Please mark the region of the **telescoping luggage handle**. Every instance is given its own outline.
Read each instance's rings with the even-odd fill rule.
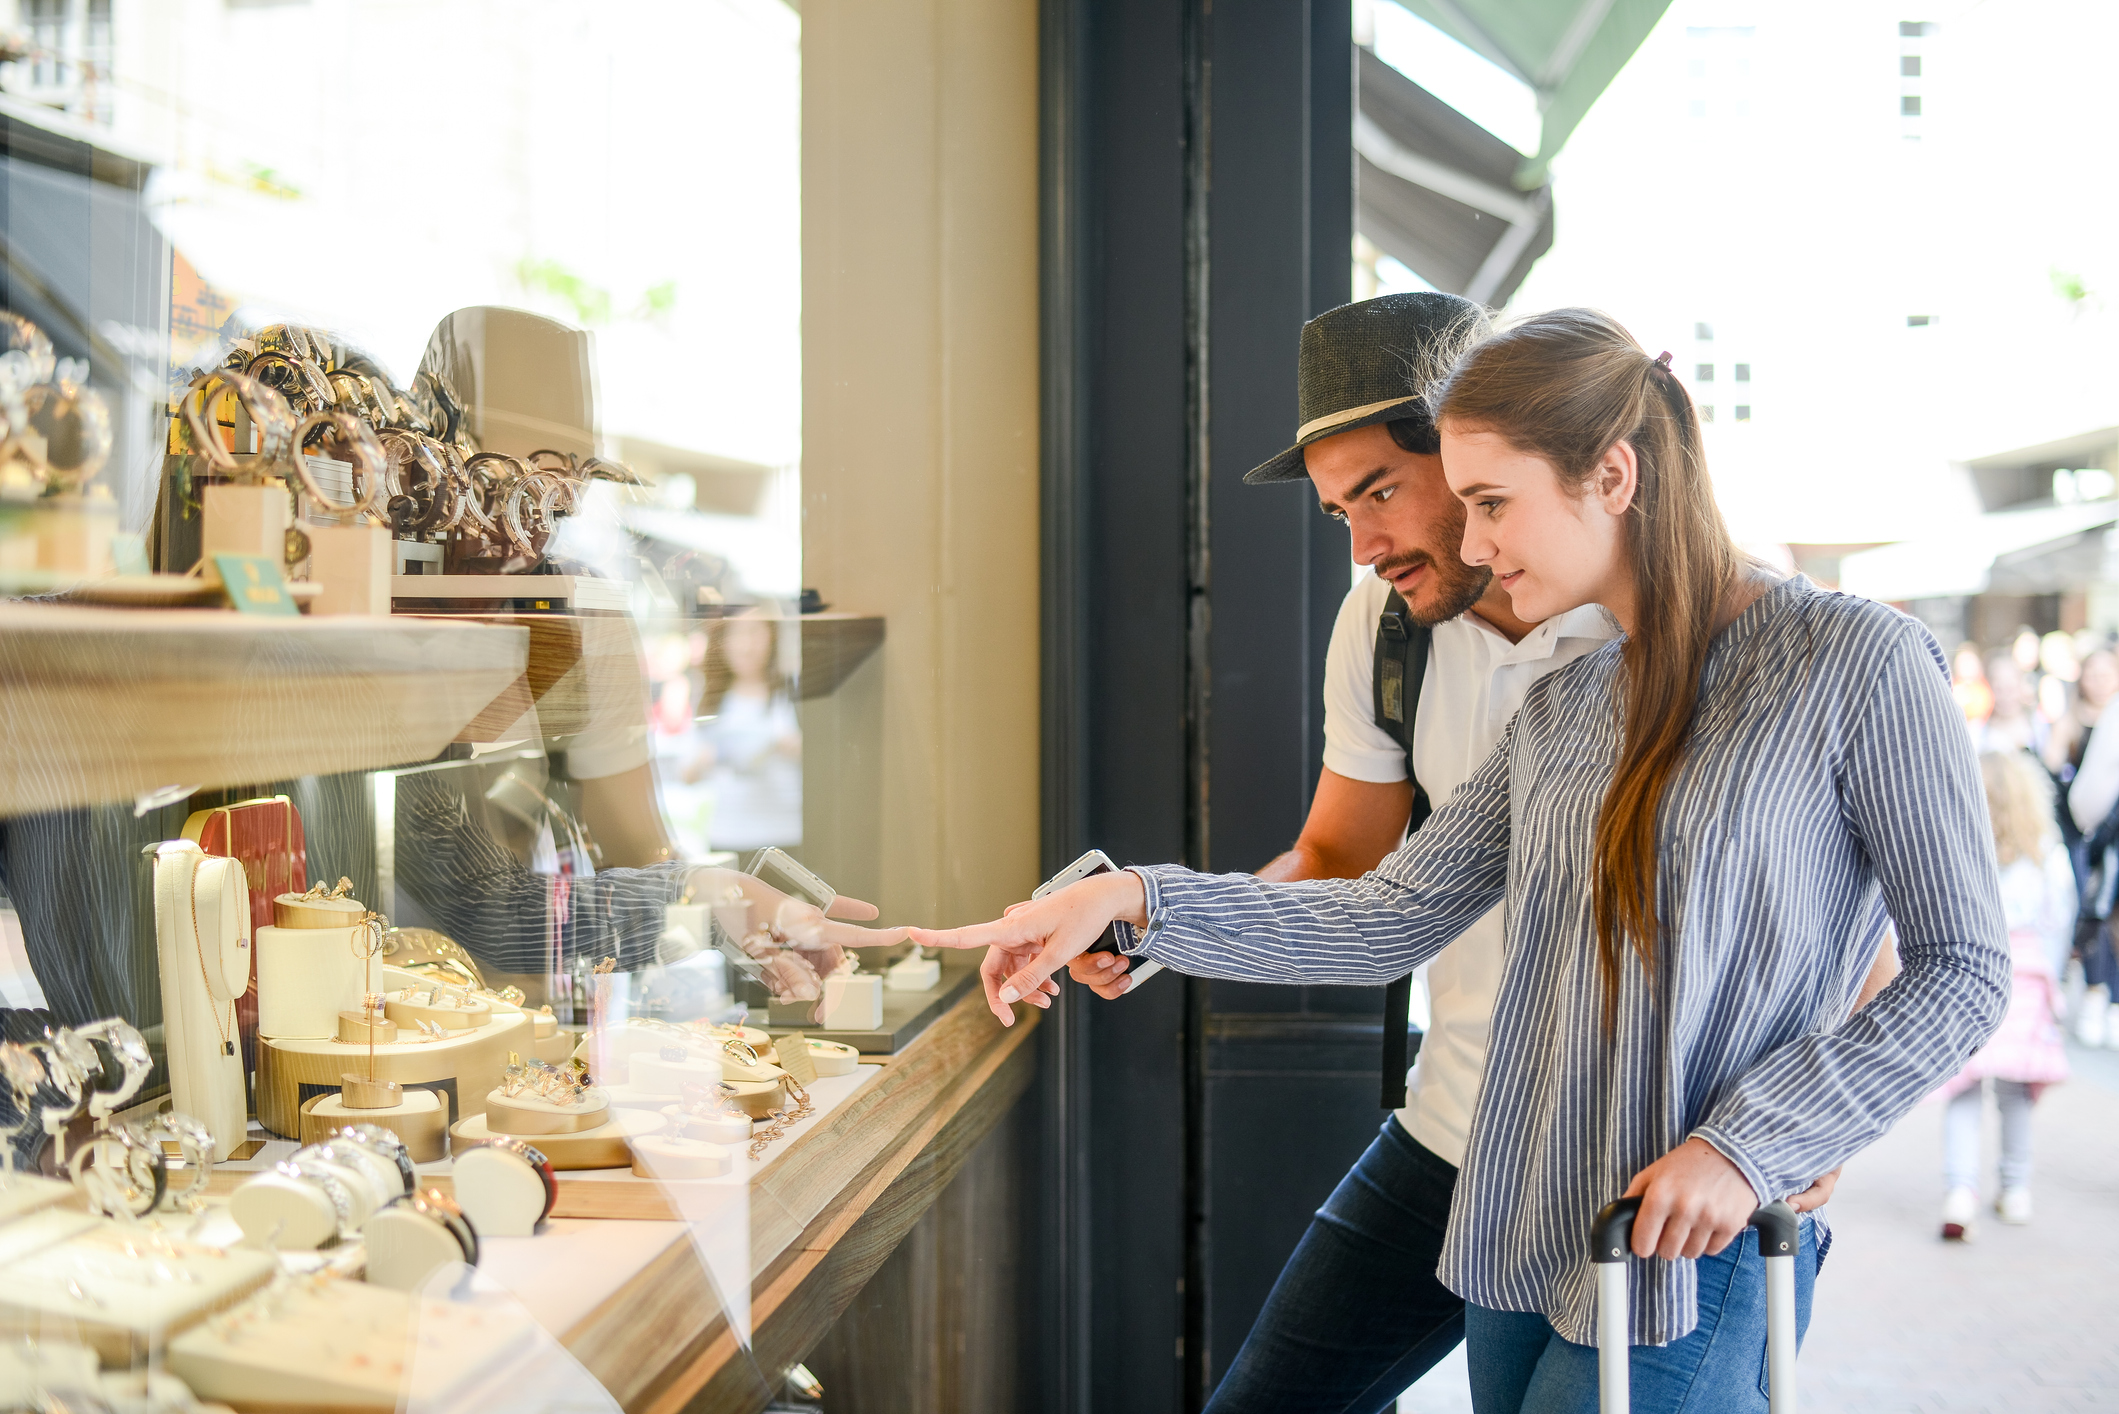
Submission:
[[[1603,1414],[1629,1414],[1630,1299],[1627,1262],[1632,1225],[1643,1200],[1633,1197],[1616,1200],[1599,1212],[1592,1230],[1591,1249],[1598,1276],[1598,1331],[1600,1408]],[[1770,1414],[1794,1414],[1796,1403],[1794,1368],[1797,1348],[1794,1261],[1799,1242],[1798,1214],[1786,1203],[1778,1201],[1756,1209],[1748,1224],[1757,1230],[1760,1255],[1765,1259]]]

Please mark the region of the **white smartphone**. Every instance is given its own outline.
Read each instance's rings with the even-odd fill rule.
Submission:
[[[1117,866],[1101,851],[1092,848],[1035,890],[1032,895],[1033,902],[1080,880],[1104,873],[1116,872]],[[1131,995],[1149,978],[1163,969],[1162,965],[1137,955],[1127,956],[1127,971],[1134,980],[1124,995]],[[1114,924],[1089,948],[1089,952],[1121,953],[1120,946]]]

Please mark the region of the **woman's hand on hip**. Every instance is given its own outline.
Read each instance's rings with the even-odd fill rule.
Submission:
[[[1632,1252],[1639,1257],[1692,1258],[1718,1253],[1746,1228],[1760,1203],[1749,1182],[1732,1162],[1704,1140],[1693,1137],[1637,1174],[1623,1196],[1640,1196],[1643,1201],[1632,1228]]]
[[[957,948],[986,947],[990,952],[980,968],[989,1005],[1005,1025],[1013,1025],[1012,1003],[1022,1000],[1046,1007],[1058,989],[1050,977],[1090,947],[1115,920],[1145,925],[1145,887],[1138,876],[1127,870],[1085,879],[1031,903],[1019,905],[995,922],[948,930],[911,929],[910,936],[924,946]]]

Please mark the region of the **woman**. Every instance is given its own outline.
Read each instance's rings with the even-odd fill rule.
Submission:
[[[2032,1111],[2046,1085],[2066,1080],[2069,1068],[2057,1019],[2058,979],[2073,937],[2077,896],[2068,854],[2056,829],[2051,780],[2034,760],[2018,749],[1984,752],[1979,759],[1990,815],[2013,966],[2013,988],[2005,1017],[1995,1034],[1939,1093],[1945,1100],[1943,1238],[1969,1240],[1977,1207],[1984,1091],[1990,1079],[2002,1125],[1995,1211],[2004,1223],[2021,1225],[2031,1220]]]
[[[1497,1411],[1595,1408],[1594,1290],[1585,1238],[1597,1207],[1623,1193],[1644,1197],[1632,1242],[1647,1266],[1633,1290],[1634,1396],[1643,1408],[1762,1409],[1763,1283],[1754,1244],[1731,1244],[1757,1204],[1796,1193],[1878,1136],[1970,1055],[2002,1014],[2010,970],[1978,775],[1939,649],[1918,623],[1878,605],[1772,576],[1737,553],[1710,493],[1695,410],[1680,383],[1605,315],[1569,309],[1533,318],[1477,347],[1434,393],[1447,479],[1469,508],[1462,558],[1491,568],[1528,620],[1601,602],[1626,636],[1538,683],[1490,760],[1408,843],[1365,879],[1279,884],[1159,866],[1092,878],[979,928],[913,935],[924,944],[994,947],[986,966],[995,1006],[1042,993],[1047,978],[1118,921],[1130,949],[1193,974],[1277,982],[1380,983],[1426,960],[1506,894],[1507,972],[1439,1275],[1468,1301],[1467,1342],[1476,1408]],[[1879,889],[1899,932],[1904,972],[1857,1016],[1848,1016],[1873,954]],[[1806,1217],[1798,1287],[1805,1316],[1818,1224]]]

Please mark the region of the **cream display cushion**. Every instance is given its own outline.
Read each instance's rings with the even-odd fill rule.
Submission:
[[[669,1105],[662,1112],[673,1130],[679,1130],[689,1137],[720,1145],[736,1145],[748,1143],[753,1133],[753,1122],[747,1115],[722,1113],[702,1117],[689,1114],[679,1105]]]
[[[487,1094],[484,1103],[486,1124],[496,1133],[520,1136],[527,1139],[582,1132],[608,1123],[610,1106],[604,1094],[591,1091],[577,1104],[560,1105],[527,1093],[509,1098],[496,1089]]]
[[[405,1293],[418,1290],[440,1267],[464,1261],[464,1253],[455,1236],[444,1225],[406,1206],[395,1206],[377,1213],[364,1228],[368,1283]]]
[[[275,1172],[263,1172],[251,1178],[237,1188],[229,1200],[230,1213],[248,1240],[267,1248],[313,1250],[339,1233],[338,1216],[327,1194],[316,1185]]]
[[[492,1319],[478,1304],[420,1299],[359,1281],[335,1280],[266,1294],[170,1342],[166,1365],[200,1397],[258,1410],[396,1410],[407,1375],[406,1356],[418,1338],[417,1408],[450,1409],[456,1396],[524,1348],[527,1331]]]
[[[543,1176],[521,1155],[488,1145],[463,1149],[453,1163],[454,1197],[478,1235],[503,1237],[532,1235],[544,1213],[547,1195]]]
[[[37,1337],[61,1330],[95,1349],[107,1363],[125,1364],[141,1357],[168,1332],[183,1330],[262,1285],[278,1270],[271,1254],[238,1248],[219,1249],[173,1240],[167,1250],[148,1251],[125,1226],[81,1214],[47,1210],[0,1228],[0,1261],[7,1279],[0,1283],[0,1331],[12,1337]]]
[[[859,1064],[860,1054],[855,1047],[838,1042],[809,1038],[807,1046],[819,1077],[833,1077],[851,1074]]]
[[[629,1085],[633,1091],[671,1097],[681,1095],[686,1085],[715,1085],[723,1078],[724,1065],[719,1060],[689,1058],[677,1061],[664,1059],[660,1055],[642,1052],[632,1055],[629,1071]]]
[[[732,1170],[734,1159],[731,1149],[716,1143],[673,1135],[653,1135],[633,1141],[632,1172],[638,1177],[662,1180],[684,1180],[722,1177]]]

